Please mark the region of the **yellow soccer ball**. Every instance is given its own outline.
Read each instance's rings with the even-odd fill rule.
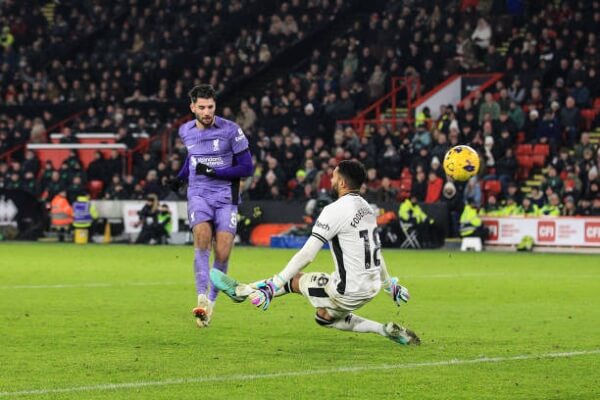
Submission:
[[[480,165],[480,159],[478,153],[471,147],[464,145],[459,145],[450,149],[446,154],[444,158],[443,165],[446,175],[456,181],[466,181],[478,173]]]

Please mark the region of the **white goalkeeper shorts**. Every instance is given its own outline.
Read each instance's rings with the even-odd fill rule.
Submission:
[[[331,289],[327,288],[330,279],[330,275],[326,273],[314,272],[316,273],[304,273],[300,279],[299,284],[300,290],[303,296],[306,297],[313,307],[325,309],[330,316],[335,320],[344,318],[350,313],[361,307],[372,299],[372,297],[361,299],[353,299],[352,304],[347,304],[343,299],[330,296]]]

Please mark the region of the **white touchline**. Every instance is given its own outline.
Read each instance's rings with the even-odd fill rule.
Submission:
[[[559,278],[582,279],[600,279],[600,274],[586,274],[582,275],[566,274],[529,274],[505,272],[491,273],[461,273],[443,274],[421,275],[409,275],[411,274],[403,275],[400,271],[399,277],[403,279],[451,279],[474,278],[498,278],[515,279],[526,278],[530,279],[543,278]]]
[[[116,287],[139,286],[147,286],[180,285],[187,284],[190,282],[133,282],[111,283],[91,283],[69,284],[40,285],[4,285],[0,286],[0,290],[15,289],[52,289],[75,288],[97,288]]]
[[[561,275],[557,274],[551,275],[529,275],[505,273],[455,273],[453,274],[412,275],[401,275],[402,279],[452,279],[475,278],[492,278],[497,277],[510,279],[523,278],[559,278],[582,279],[600,279],[600,275]],[[111,283],[93,283],[67,284],[22,285],[0,285],[0,290],[21,289],[58,289],[81,288],[97,288],[116,287],[139,286],[187,285],[190,282],[173,282],[167,281],[165,282],[133,282]]]
[[[62,393],[97,391],[153,387],[196,383],[242,381],[288,377],[295,377],[341,373],[365,372],[387,370],[408,369],[428,367],[462,365],[488,363],[496,363],[525,360],[561,358],[600,354],[600,349],[590,350],[510,356],[506,357],[499,357],[468,359],[454,359],[443,361],[438,361],[403,364],[388,364],[347,367],[339,367],[324,369],[257,374],[240,374],[220,376],[189,378],[178,378],[159,381],[145,381],[72,387],[52,389],[37,389],[7,392],[0,392],[0,397],[12,397],[30,395],[42,395]]]

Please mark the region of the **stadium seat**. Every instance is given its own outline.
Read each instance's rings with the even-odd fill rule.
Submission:
[[[401,175],[401,179],[412,179],[412,175],[410,171],[410,169],[405,167],[402,171]]]
[[[526,139],[525,133],[523,132],[519,132],[517,133],[516,142],[519,144],[524,143]]]
[[[287,182],[287,189],[290,191],[294,190],[297,186],[298,185],[298,181],[296,179],[292,179]]]
[[[533,168],[533,159],[531,155],[521,155],[516,157],[519,165],[519,168],[517,172],[517,178],[522,180],[528,178],[530,170]]]
[[[545,165],[546,157],[545,155],[541,154],[534,154],[532,157],[532,163],[533,167],[542,167]]]
[[[591,129],[593,120],[594,120],[596,114],[596,110],[592,109],[582,109],[581,112],[582,122],[584,127],[587,132]]]
[[[560,172],[559,176],[562,181],[563,179],[563,182],[565,182],[568,176],[568,172],[565,170],[564,170]],[[565,184],[566,186],[566,183]]]
[[[402,180],[398,179],[399,180],[390,180],[390,186],[391,188],[396,190],[399,191],[402,189]]]
[[[488,180],[484,182],[483,189],[486,194],[486,198],[488,194],[492,194],[496,195],[500,193],[502,189],[501,182],[498,180]]]
[[[533,154],[536,155],[542,155],[545,157],[549,156],[550,152],[550,149],[549,144],[535,144],[533,148]]]
[[[533,146],[530,144],[518,144],[517,148],[515,153],[518,159],[519,156],[528,156],[532,154],[533,152]]]
[[[104,185],[103,181],[99,180],[93,180],[88,183],[88,191],[89,189],[91,199],[97,199],[102,193]]]
[[[517,159],[518,165],[522,168],[531,169],[533,166],[533,159],[531,155],[517,155]]]
[[[293,191],[298,185],[298,183],[296,179],[292,179],[287,182],[287,192],[288,192],[287,196],[288,200],[292,199],[293,197]]]
[[[404,178],[402,179],[401,180],[401,184],[400,189],[403,190],[408,190],[410,191],[412,187],[412,178]]]

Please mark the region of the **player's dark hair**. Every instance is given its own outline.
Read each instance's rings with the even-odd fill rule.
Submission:
[[[207,84],[203,84],[192,87],[188,94],[192,103],[195,103],[199,98],[208,99],[216,99],[216,92],[212,86]]]
[[[366,171],[362,163],[358,161],[352,160],[342,160],[338,165],[338,172],[344,179],[348,185],[349,190],[359,190],[362,185],[366,180]]]

